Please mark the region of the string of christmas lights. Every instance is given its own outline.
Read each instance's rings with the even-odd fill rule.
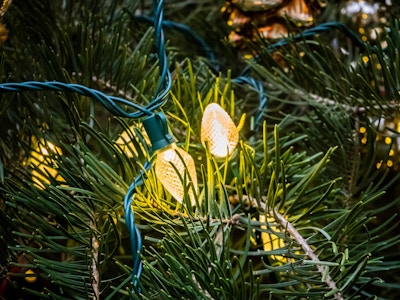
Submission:
[[[153,21],[154,27],[155,41],[160,72],[160,78],[152,100],[149,104],[142,106],[122,98],[107,95],[99,91],[82,85],[58,82],[42,82],[30,81],[19,83],[0,83],[0,93],[11,92],[38,91],[74,92],[94,99],[115,116],[133,119],[142,119],[143,124],[152,145],[152,151],[157,154],[155,166],[157,176],[169,193],[178,201],[182,203],[185,194],[189,195],[190,205],[196,205],[196,195],[198,191],[196,173],[193,160],[188,154],[176,145],[176,141],[169,132],[166,117],[162,112],[154,113],[168,101],[167,96],[172,86],[172,78],[168,66],[163,25],[191,34],[204,49],[210,59],[214,59],[214,55],[203,39],[194,33],[186,26],[170,21],[163,20],[163,0],[153,0],[153,17],[140,17],[146,21]],[[210,152],[218,158],[223,158],[232,154],[239,140],[239,134],[228,114],[216,104],[210,107],[206,108],[202,124],[202,141],[205,147],[209,148]],[[138,291],[138,284],[143,268],[140,256],[142,245],[142,239],[139,231],[134,222],[134,214],[132,210],[132,200],[137,189],[144,181],[148,170],[153,166],[154,160],[145,162],[142,170],[129,187],[124,198],[124,209],[126,225],[130,233],[131,250],[133,259],[132,276],[133,287]],[[255,126],[253,130],[257,131],[262,122],[267,103],[267,97],[261,82],[249,76],[250,66],[244,69],[240,76],[234,78],[232,82],[238,84],[248,84],[256,90],[259,96],[259,107],[255,120]],[[364,43],[350,30],[338,22],[324,24],[305,31],[293,37],[296,40],[312,36],[321,32],[338,28],[355,41],[357,45],[364,49]],[[271,51],[288,44],[290,40],[284,39],[267,48]],[[221,140],[223,144],[216,144]],[[220,138],[226,135],[226,139]],[[257,60],[258,56],[252,59]]]
[[[38,91],[51,91],[64,92],[71,91],[91,98],[97,101],[110,112],[116,116],[133,119],[139,119],[145,117],[149,117],[142,120],[146,124],[151,124],[146,128],[150,131],[149,136],[155,136],[150,133],[156,133],[164,131],[160,128],[167,127],[166,122],[151,122],[160,119],[153,113],[158,109],[167,101],[167,97],[172,85],[172,81],[171,74],[168,68],[168,63],[165,48],[165,42],[163,30],[163,7],[164,1],[153,0],[154,22],[155,40],[160,71],[160,78],[155,93],[151,102],[147,106],[142,106],[122,98],[113,96],[107,95],[97,90],[78,84],[73,84],[53,81],[51,82],[44,82],[30,81],[19,83],[4,83],[0,84],[0,93],[11,92]],[[137,187],[143,183],[144,174],[152,165],[151,161],[144,164],[143,170],[131,184],[124,198],[124,209],[126,224],[130,233],[131,248],[133,260],[132,277],[133,289],[137,289],[138,284],[142,271],[142,264],[140,258],[140,254],[142,246],[142,239],[139,231],[134,222],[134,214],[131,207],[133,196]],[[132,110],[132,111],[122,109],[121,104]],[[153,150],[158,141],[152,140]],[[171,142],[167,138],[167,145]]]

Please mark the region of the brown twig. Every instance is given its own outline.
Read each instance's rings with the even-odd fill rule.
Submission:
[[[99,249],[99,243],[96,236],[92,236],[92,275],[93,277],[92,282],[92,287],[94,292],[93,299],[94,300],[99,300],[100,298],[100,273],[98,269]]]
[[[3,0],[2,2],[2,6],[0,8],[0,18],[4,16],[4,15],[8,9],[12,2],[12,0]]]

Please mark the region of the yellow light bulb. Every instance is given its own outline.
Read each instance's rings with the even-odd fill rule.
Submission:
[[[196,205],[195,196],[195,192],[197,195],[197,177],[195,168],[195,164],[192,157],[187,152],[180,148],[174,143],[160,150],[157,154],[155,165],[155,172],[157,177],[161,182],[166,190],[179,202],[182,204],[185,193],[185,188],[183,184],[186,184],[187,192],[192,205]]]
[[[35,272],[32,270],[30,269],[25,272],[26,276],[25,277],[25,281],[29,283],[33,283],[37,280],[37,276]]]
[[[58,171],[52,166],[56,166],[55,162],[49,157],[51,153],[61,155],[62,151],[61,149],[50,142],[46,141],[43,139],[36,141],[33,137],[33,141],[36,145],[36,149],[31,152],[31,156],[28,161],[28,165],[32,167],[37,167],[32,172],[32,179],[34,183],[38,188],[42,189],[46,188],[44,184],[50,184],[50,182],[46,176],[42,175],[43,173],[48,174],[52,177],[59,181],[64,181],[62,177],[58,173]]]
[[[261,237],[263,244],[263,250],[267,252],[269,251],[276,250],[283,248],[285,245],[284,240],[276,235],[277,234],[268,233],[267,230],[267,225],[262,225],[260,226],[263,231],[261,233]],[[260,214],[259,219],[260,223],[264,224],[269,223],[275,223],[275,219],[272,217],[268,217],[264,214]],[[278,255],[270,255],[273,260],[285,263],[287,262],[287,260],[284,256]],[[280,232],[279,228],[278,227],[274,225],[270,225],[271,230],[275,232]]]
[[[135,128],[137,128],[137,125],[134,125],[130,126],[129,130],[123,131],[115,142],[120,148],[127,156],[129,158],[135,158],[140,156],[140,153],[145,153],[148,151],[143,145],[136,133]],[[143,137],[147,143],[148,141],[149,143],[149,139],[147,135],[144,135]]]
[[[239,133],[237,128],[230,117],[222,108],[222,107],[215,103],[211,103],[206,108],[203,115],[201,127],[201,140],[203,145],[207,145],[211,154],[213,154],[217,159],[221,159],[232,154],[239,140]]]

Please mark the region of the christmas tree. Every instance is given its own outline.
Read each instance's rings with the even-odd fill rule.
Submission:
[[[396,16],[400,6],[389,1],[211,1],[129,1],[125,0],[41,1],[3,0],[0,10],[1,73],[0,94],[0,299],[396,299],[400,294],[398,212],[399,207],[400,97],[400,25]]]

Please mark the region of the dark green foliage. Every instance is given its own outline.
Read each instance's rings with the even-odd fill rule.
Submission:
[[[165,17],[189,25],[215,49],[217,62],[198,57],[204,54],[189,38],[182,42],[182,34],[167,28],[169,62],[174,78],[169,100],[163,109],[179,145],[188,151],[195,159],[199,184],[196,207],[191,207],[188,194],[181,205],[167,193],[152,168],[132,199],[135,221],[142,234],[144,247],[141,255],[144,269],[139,285],[140,293],[132,289],[131,278],[132,259],[128,232],[124,223],[123,196],[152,153],[140,121],[115,118],[97,103],[73,93],[33,92],[2,94],[0,100],[0,180],[0,296],[11,299],[9,295],[42,299],[339,299],[391,298],[399,294],[398,255],[398,171],[376,167],[377,162],[388,160],[391,145],[383,145],[374,138],[380,134],[374,120],[380,118],[391,120],[397,116],[400,42],[398,22],[394,19],[384,49],[378,45],[367,47],[365,53],[348,57],[333,47],[328,35],[305,41],[291,42],[273,55],[267,52],[267,43],[254,44],[260,57],[249,62],[251,74],[263,82],[269,100],[260,132],[251,132],[251,119],[258,109],[257,94],[246,85],[231,84],[230,75],[239,73],[243,63],[235,49],[222,43],[226,25],[219,15],[219,2],[171,1],[166,4]],[[1,81],[50,80],[78,83],[143,104],[150,102],[159,79],[153,34],[149,24],[134,17],[137,12],[151,13],[151,1],[15,1],[3,19],[11,33],[2,47]],[[206,105],[213,102],[221,104],[237,124],[243,124],[240,142],[232,156],[222,161],[215,159],[200,142],[201,118]],[[42,155],[38,143],[46,148],[45,168],[32,165],[32,155]],[[27,270],[32,270],[38,278],[33,284],[25,280]],[[361,142],[360,126],[366,128],[368,139],[366,143]],[[400,133],[393,130],[389,134],[394,142]],[[125,131],[131,140],[117,141]]]

